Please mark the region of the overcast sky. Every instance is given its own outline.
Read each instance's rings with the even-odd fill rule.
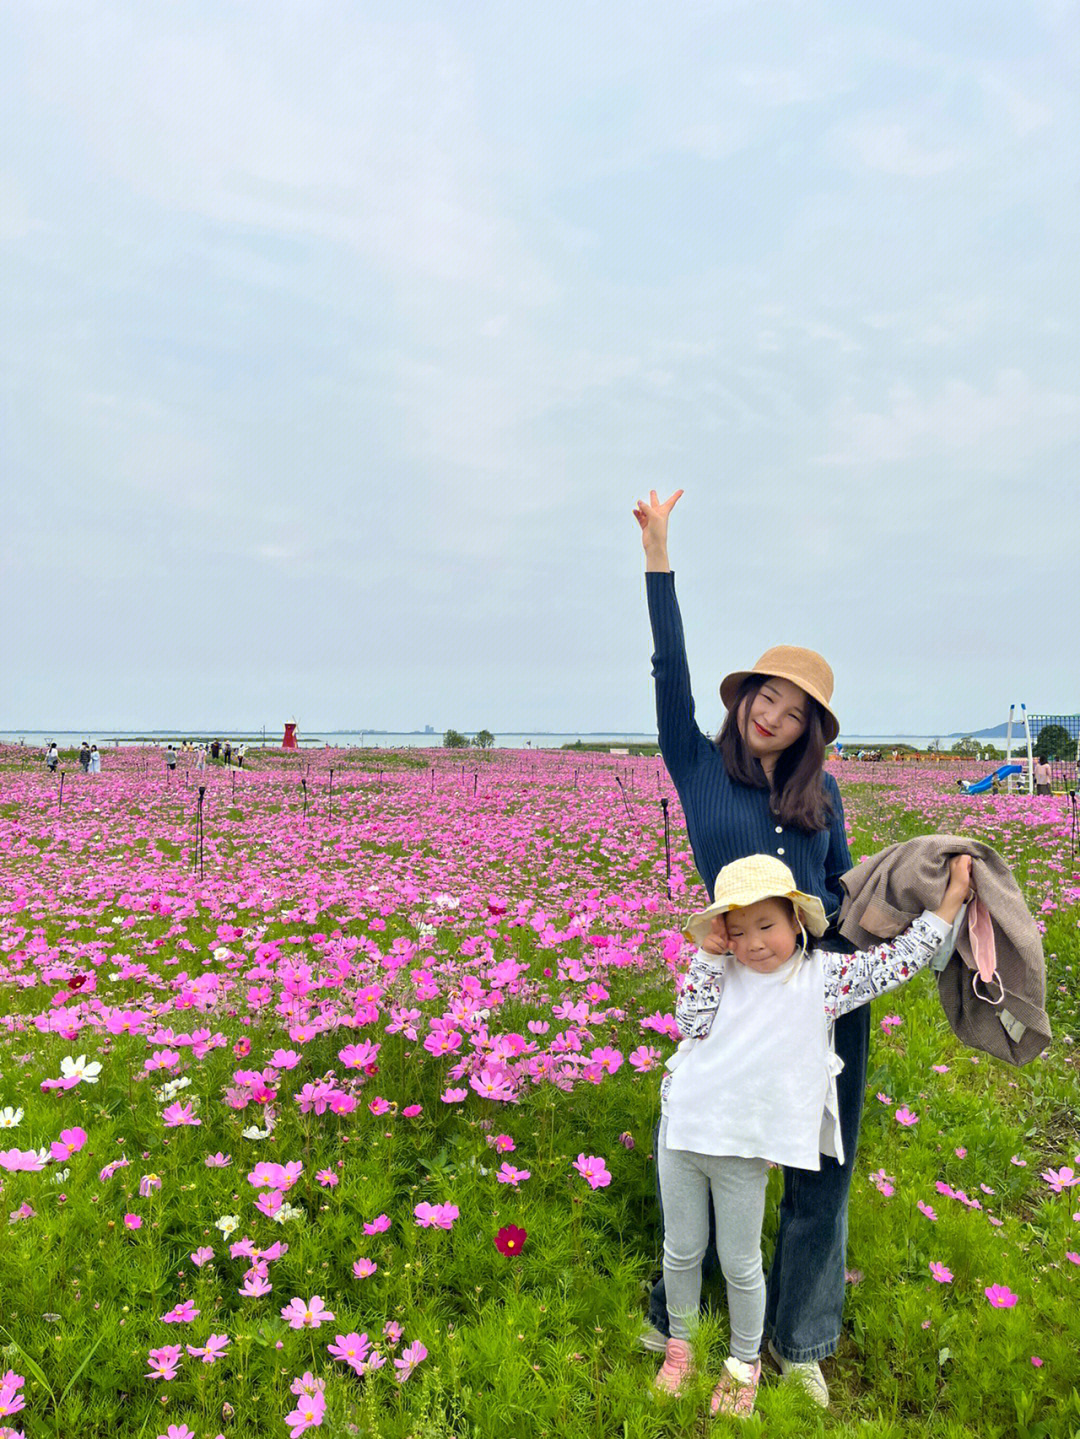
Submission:
[[[0,728],[274,727],[294,715],[304,728],[654,729],[641,546],[631,509],[639,494],[685,488],[670,537],[701,722],[719,723],[718,680],[776,642],[808,645],[830,658],[845,732],[948,731],[1003,721],[1012,700],[1042,712],[1080,709],[1077,609],[1080,274],[1080,6],[1067,0],[983,0],[973,3],[581,3],[281,3],[0,2],[0,428],[3,645]]]

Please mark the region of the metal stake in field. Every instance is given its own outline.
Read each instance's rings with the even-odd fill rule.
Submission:
[[[632,817],[630,808],[625,789],[622,780],[616,772],[615,780],[620,790],[626,812],[628,817]]]
[[[198,797],[196,821],[196,834],[194,868],[198,868],[200,880],[204,879],[204,831],[203,810],[206,786],[200,785],[198,791]]]
[[[330,767],[329,772],[328,801],[328,817],[332,819],[332,796],[333,774],[334,772],[332,767]]]
[[[61,768],[60,773],[60,782],[58,796],[58,811],[62,806],[62,801],[64,782],[65,771]]]
[[[666,870],[666,888],[669,901],[673,899],[671,887],[671,859],[669,815],[668,811],[669,801],[668,797],[662,797],[660,801],[663,813],[665,846]]]
[[[1071,860],[1075,861],[1077,838],[1077,791],[1075,787],[1067,791],[1071,808],[1071,829],[1070,852]]]
[[[303,818],[306,826],[307,819],[308,801],[308,790],[306,777],[301,777],[301,783],[303,794]]]

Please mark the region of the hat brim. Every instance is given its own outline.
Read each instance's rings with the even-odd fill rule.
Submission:
[[[823,697],[807,687],[805,678],[778,670],[750,670],[730,673],[721,682],[719,689],[720,696],[725,708],[730,711],[734,703],[740,686],[750,676],[762,676],[785,679],[794,684],[818,704],[823,712],[823,730],[826,743],[833,743],[839,734],[840,724],[837,716]]]
[[[782,893],[765,895],[758,891],[746,895],[741,903],[728,899],[713,904],[691,916],[687,922],[683,932],[690,941],[700,946],[708,936],[715,918],[733,909],[744,908],[769,898],[786,899],[791,902],[807,931],[812,935],[819,938],[827,932],[828,924],[823,905],[818,897],[794,889]]]

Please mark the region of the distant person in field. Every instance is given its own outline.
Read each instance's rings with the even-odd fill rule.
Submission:
[[[210,746],[210,755],[212,759],[217,760],[219,757],[221,747],[219,739],[215,739]]]
[[[246,744],[242,742],[238,745],[237,752],[237,762],[238,768],[243,768],[246,751]]]
[[[88,772],[91,751],[88,742],[84,740],[80,748],[79,757],[80,766],[84,774]]]
[[[175,772],[177,763],[177,751],[171,742],[167,747],[165,755],[165,760],[167,767],[171,772]]]
[[[232,749],[231,742],[225,741],[223,748],[223,752],[224,762],[227,767],[231,767],[232,761]]]
[[[55,742],[50,742],[46,754],[46,765],[49,771],[53,773],[57,770],[59,758],[58,748]]]
[[[101,755],[95,742],[91,747],[88,771],[91,775],[99,775],[101,772]]]
[[[799,892],[790,869],[780,860],[764,853],[732,861],[717,876],[712,904],[688,920],[686,935],[699,946],[679,993],[675,1016],[682,1042],[666,1065],[657,1158],[664,1214],[664,1276],[671,1333],[656,1383],[661,1391],[679,1394],[694,1372],[692,1333],[700,1305],[702,1262],[709,1238],[710,1188],[730,1322],[730,1351],[712,1398],[712,1412],[746,1416],[753,1411],[761,1373],[760,1353],[766,1300],[761,1244],[768,1174],[771,1163],[817,1171],[826,1153],[848,1168],[855,1156],[844,1149],[837,1120],[836,1069],[828,1028],[840,1017],[905,983],[934,960],[971,891],[971,856],[952,856],[945,895],[934,912],[925,911],[892,940],[855,953],[839,953],[821,939],[828,926],[821,899]]]
[[[766,853],[782,860],[792,871],[799,890],[818,899],[829,922],[829,946],[845,952],[852,948],[834,932],[842,898],[840,878],[851,866],[842,801],[835,779],[823,769],[826,751],[841,728],[831,705],[834,673],[819,653],[785,645],[768,650],[752,667],[729,673],[720,684],[720,699],[728,714],[718,735],[705,735],[696,722],[681,620],[668,553],[669,514],[681,496],[681,489],[661,503],[655,491],[634,509],[646,557],[646,586],[654,645],[653,664],[660,750],[683,807],[695,862],[710,900],[719,870],[746,855]],[[840,1338],[844,1299],[848,1195],[853,1168],[826,1157],[817,1171],[788,1166],[774,1254],[769,1275],[764,1324],[774,1359],[823,1408],[829,1392],[818,1362],[834,1353]],[[865,1088],[871,1008],[865,1003],[836,1020],[834,1045],[844,1067],[838,1082],[839,1115],[844,1151],[855,1154]],[[653,1289],[649,1315],[653,1327],[641,1336],[645,1348],[663,1348],[670,1333],[663,1281]],[[738,616],[752,599],[739,586],[736,564],[707,579],[720,587],[724,613]]]
[[[1036,760],[1033,775],[1035,786],[1035,793],[1039,795],[1050,795],[1052,791],[1052,773],[1051,766],[1041,754]]]
[[[205,772],[207,757],[207,747],[201,744],[197,749],[195,766],[197,773],[201,774]]]

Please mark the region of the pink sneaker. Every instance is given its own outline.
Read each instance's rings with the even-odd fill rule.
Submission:
[[[753,1414],[761,1372],[760,1359],[751,1365],[730,1356],[724,1362],[722,1376],[713,1393],[710,1406],[712,1414],[725,1414],[747,1417]]]
[[[687,1380],[695,1373],[690,1342],[670,1337],[666,1344],[664,1361],[655,1379],[655,1388],[672,1395],[679,1395]]]

